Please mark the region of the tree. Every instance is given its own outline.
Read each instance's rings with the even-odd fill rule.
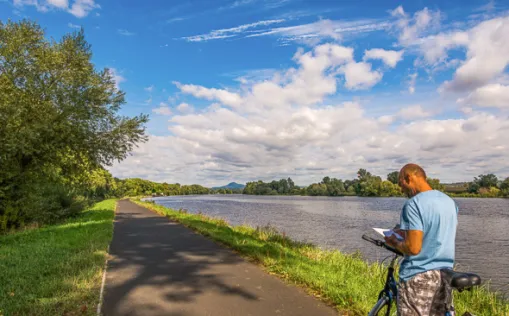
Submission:
[[[396,184],[390,181],[383,181],[380,186],[380,193],[379,191],[380,196],[388,197],[391,196],[401,196],[402,194],[400,187]]]
[[[328,195],[327,186],[323,183],[315,183],[307,187],[307,194],[313,196],[326,196]]]
[[[509,196],[509,177],[508,177],[501,183],[500,187],[501,193],[503,196]]]
[[[357,173],[359,181],[367,180],[368,179],[372,176],[370,172],[369,172],[365,169],[359,169],[359,171]]]
[[[479,191],[480,187],[480,185],[478,183],[474,182],[470,182],[468,185],[467,191],[470,193],[477,193]]]
[[[445,186],[442,184],[441,184],[439,179],[433,178],[427,178],[427,179],[428,184],[433,188],[431,189],[442,191],[442,193],[445,189]]]
[[[277,192],[280,194],[288,194],[290,191],[289,185],[287,179],[280,179],[278,185]]]
[[[387,175],[387,180],[394,184],[398,184],[399,182],[399,171],[393,171]]]
[[[332,178],[326,186],[327,186],[328,194],[330,196],[339,196],[343,194],[346,191],[342,180],[341,179],[333,178]]]
[[[382,180],[380,177],[376,176],[371,176],[360,182],[359,190],[358,191],[358,195],[363,196],[379,196],[381,190]]]
[[[295,184],[293,180],[289,177],[287,180],[289,187],[290,192],[294,190],[295,188]]]
[[[44,39],[44,32],[37,24],[25,21],[0,23],[0,148],[2,163],[0,170],[0,221],[5,227],[29,220],[32,215],[20,210],[40,211],[52,199],[58,202],[59,198],[44,193],[49,186],[66,187],[67,197],[77,191],[70,187],[73,178],[79,178],[83,173],[110,165],[115,161],[122,161],[137,143],[146,141],[144,124],[148,121],[148,116],[122,117],[118,113],[125,101],[123,92],[117,89],[112,73],[107,69],[97,71],[91,61],[92,54],[90,45],[86,42],[83,30],[72,34],[64,35],[60,42]],[[17,211],[20,218],[7,220],[1,220],[8,208],[10,214]]]
[[[498,179],[494,174],[490,174],[484,175],[482,174],[477,177],[474,178],[474,182],[482,188],[487,188],[496,187],[498,183]]]

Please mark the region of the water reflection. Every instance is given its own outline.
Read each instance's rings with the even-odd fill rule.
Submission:
[[[247,224],[254,226],[273,225],[294,239],[311,242],[325,248],[333,248],[350,253],[359,250],[367,260],[383,260],[389,253],[361,240],[362,233],[371,232],[371,227],[393,227],[399,220],[399,212],[406,199],[400,198],[319,197],[279,196],[209,195],[211,196],[183,196],[156,198],[157,203],[176,209],[183,208],[195,213],[200,211],[211,216],[224,218],[234,225]],[[506,265],[509,260],[509,199],[467,199],[456,199],[460,209],[456,246],[456,261],[459,269],[479,273],[484,280],[492,279],[493,288],[509,293],[509,270]]]

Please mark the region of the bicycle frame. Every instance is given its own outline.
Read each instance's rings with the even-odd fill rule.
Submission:
[[[375,305],[368,314],[368,316],[377,316],[381,309],[387,304],[387,309],[385,313],[386,316],[390,316],[391,308],[394,301],[397,303],[398,292],[397,283],[394,277],[395,264],[399,256],[404,256],[401,252],[389,246],[382,241],[371,238],[363,234],[362,239],[363,239],[385,249],[391,251],[394,255],[389,266],[385,283],[383,290],[379,294],[377,303]],[[446,303],[445,310],[446,308],[445,316],[455,316],[455,310],[452,304],[452,289],[446,289]],[[464,314],[468,316],[472,314]]]
[[[392,259],[390,265],[389,265],[385,283],[384,288],[379,294],[377,302],[373,308],[367,315],[370,316],[378,315],[379,310],[384,306],[387,305],[386,316],[390,315],[392,304],[397,298],[397,283],[394,276],[394,269],[396,262],[398,258],[398,255],[395,255]]]

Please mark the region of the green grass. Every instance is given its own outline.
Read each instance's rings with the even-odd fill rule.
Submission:
[[[386,271],[381,264],[367,264],[359,254],[349,255],[336,251],[326,251],[312,245],[296,242],[270,228],[253,228],[245,225],[232,227],[225,220],[207,217],[201,214],[190,214],[186,212],[173,210],[152,203],[133,201],[139,204],[180,223],[233,249],[240,254],[263,266],[265,270],[282,278],[291,283],[300,285],[319,298],[335,306],[341,314],[354,315],[365,315],[376,301],[378,293],[382,288]],[[468,310],[478,316],[483,315],[509,315],[509,304],[494,293],[489,292],[488,286],[484,286],[471,292],[455,293],[455,303],[458,315],[462,315],[468,305]]]
[[[0,315],[95,315],[98,302],[103,270],[108,247],[112,237],[114,212],[116,200],[108,200],[99,203],[76,218],[70,219],[63,223],[38,229],[25,230],[0,237]]]

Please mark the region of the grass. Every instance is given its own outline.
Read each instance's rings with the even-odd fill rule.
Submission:
[[[0,315],[95,315],[98,302],[103,270],[108,246],[112,237],[115,200],[107,200],[99,203],[76,218],[70,219],[63,223],[38,229],[27,230],[0,236]]]
[[[303,287],[312,294],[336,307],[341,314],[352,315],[365,315],[376,301],[378,293],[382,288],[386,271],[383,265],[377,264],[369,264],[358,254],[349,255],[336,251],[326,251],[312,245],[293,241],[284,235],[269,227],[261,228],[253,228],[245,225],[232,227],[223,219],[211,218],[201,214],[190,214],[185,211],[177,211],[152,203],[135,200],[134,202],[180,223],[233,249],[245,257],[263,266],[265,270],[289,282]],[[485,285],[471,292],[455,293],[455,304],[458,315],[462,315],[466,309],[476,315],[509,315],[509,303],[496,294],[489,291],[489,286]]]

